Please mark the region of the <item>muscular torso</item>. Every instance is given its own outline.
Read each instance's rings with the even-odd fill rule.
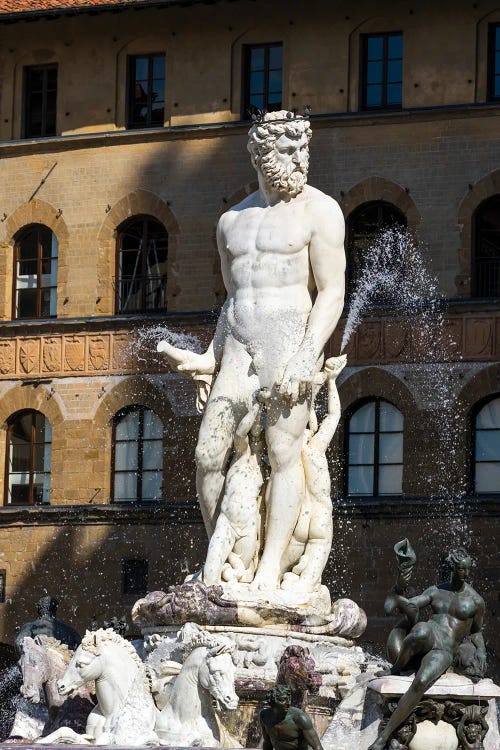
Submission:
[[[276,721],[272,711],[268,709],[261,712],[261,721],[265,727],[270,740],[275,750],[306,750],[308,745],[304,737],[303,729],[299,725],[296,720],[294,708],[292,707],[288,711],[285,717],[280,721]]]
[[[433,611],[432,620],[439,626],[448,643],[450,648],[456,648],[463,638],[470,634],[473,621],[478,609],[482,603],[482,598],[466,583],[464,590],[457,592],[445,587],[436,587],[432,590],[431,599],[431,606]]]
[[[273,206],[264,206],[257,192],[223,216],[219,229],[220,243],[229,276],[228,283],[227,319],[230,333],[246,346],[262,346],[267,349],[270,338],[279,343],[286,332],[290,344],[297,346],[301,344],[312,303],[310,289],[313,285],[310,269],[308,247],[311,235],[308,208],[310,201],[321,194],[312,188],[306,188],[300,195],[288,202],[281,202]]]

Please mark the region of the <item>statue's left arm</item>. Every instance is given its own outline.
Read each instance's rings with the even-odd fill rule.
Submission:
[[[307,216],[313,228],[309,245],[309,260],[317,291],[317,295],[310,313],[305,334],[300,349],[287,364],[279,389],[280,393],[294,402],[303,394],[326,344],[333,333],[343,310],[345,285],[345,253],[344,248],[345,222],[340,208],[334,200],[325,195],[320,194],[311,199]]]
[[[302,710],[296,720],[301,727],[304,739],[309,747],[313,750],[323,750],[322,744],[309,716],[304,712]]]

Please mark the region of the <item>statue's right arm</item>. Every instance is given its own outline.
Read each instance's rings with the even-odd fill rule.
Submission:
[[[227,298],[221,309],[213,339],[205,352],[201,354],[176,347],[166,341],[161,341],[157,347],[157,351],[165,355],[173,369],[192,377],[198,374],[213,374],[221,360],[227,328]],[[223,216],[217,225],[217,244],[221,261],[221,267],[225,288],[229,292],[229,281],[230,277],[228,259],[223,234]]]

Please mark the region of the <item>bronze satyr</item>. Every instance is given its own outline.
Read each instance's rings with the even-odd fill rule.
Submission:
[[[271,707],[263,709],[260,713],[260,719],[263,736],[263,750],[301,750],[305,750],[309,747],[315,750],[323,750],[320,740],[308,715],[303,711],[291,705],[291,691],[287,686],[278,685],[268,692],[267,700]]]

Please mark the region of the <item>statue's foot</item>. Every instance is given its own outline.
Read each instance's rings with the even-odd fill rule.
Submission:
[[[310,593],[313,591],[314,587],[313,583],[304,576],[300,576],[292,572],[287,572],[283,577],[281,585],[281,589],[300,593]]]
[[[259,570],[250,585],[250,589],[254,591],[267,591],[279,589],[279,582],[276,577],[270,575],[265,571],[261,571]]]

